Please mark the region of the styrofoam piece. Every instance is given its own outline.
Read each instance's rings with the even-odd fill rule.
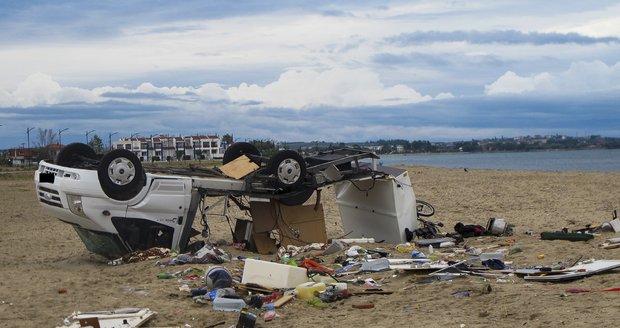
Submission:
[[[308,281],[307,273],[307,269],[294,266],[271,262],[253,259],[246,259],[243,272],[242,283],[244,284],[251,283],[270,288],[294,288],[299,285]]]
[[[609,222],[615,233],[616,232],[620,232],[620,219],[616,218]]]
[[[382,167],[377,170],[390,174],[388,178],[347,180],[335,184],[336,198],[344,230],[348,233],[348,237],[355,238],[371,237],[375,239],[397,244],[406,242],[405,229],[407,228],[412,231],[416,229],[417,215],[415,201],[415,196],[410,178],[406,170]]]
[[[386,258],[381,258],[379,259],[367,261],[362,263],[360,270],[362,272],[377,272],[382,271],[389,270],[390,266],[390,261]]]
[[[503,252],[490,252],[486,253],[481,253],[479,256],[480,261],[484,261],[488,260],[493,259],[503,260],[505,255]]]

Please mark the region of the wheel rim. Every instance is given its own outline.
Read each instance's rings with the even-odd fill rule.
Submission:
[[[285,184],[289,185],[293,184],[298,181],[301,175],[301,171],[302,171],[300,163],[298,161],[289,158],[282,161],[278,166],[277,174],[280,181]]]
[[[119,157],[112,161],[108,166],[108,176],[112,182],[118,185],[126,185],[130,183],[134,180],[136,170],[134,164],[128,159],[123,157]]]

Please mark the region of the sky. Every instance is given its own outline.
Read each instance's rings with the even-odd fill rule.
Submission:
[[[602,135],[620,138],[620,4],[616,1],[525,1],[521,0],[467,1],[373,1],[355,0],[333,1],[204,1],[82,0],[26,1],[0,0],[0,149],[29,145],[36,146],[40,130],[62,131],[61,143],[85,142],[89,131],[106,142],[128,136],[232,134],[236,140],[267,139],[278,141],[327,141],[342,142],[396,139],[441,141],[556,134],[575,136]]]

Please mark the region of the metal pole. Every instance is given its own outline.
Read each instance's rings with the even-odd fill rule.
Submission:
[[[29,159],[28,161],[28,165],[30,165],[30,139],[29,134],[34,128],[34,127],[32,128],[27,128],[27,140],[28,144],[27,153]]]
[[[113,133],[109,133],[109,149],[112,150],[112,142],[111,140],[113,135],[117,134],[119,132],[115,132]]]
[[[89,142],[89,140],[88,135],[96,130],[89,130],[91,131],[86,131],[86,144],[90,143]]]
[[[58,136],[59,134],[59,142],[58,142],[60,146],[62,146],[61,137],[61,133],[69,129],[67,128],[63,128],[65,129],[59,129]]]

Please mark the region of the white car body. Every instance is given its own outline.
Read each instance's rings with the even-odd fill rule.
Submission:
[[[100,187],[96,170],[69,168],[41,161],[35,175],[36,190],[41,205],[61,221],[71,224],[82,239],[90,251],[112,258],[121,256],[133,250],[156,246],[169,248],[179,251],[183,251],[188,241],[197,206],[199,199],[198,193],[192,192],[192,177],[146,174],[146,185],[137,196],[127,201],[120,201],[109,198]],[[53,174],[53,183],[49,181]]]

